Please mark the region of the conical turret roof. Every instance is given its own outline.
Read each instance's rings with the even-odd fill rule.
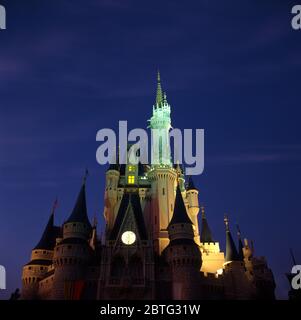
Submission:
[[[178,183],[176,194],[174,209],[173,215],[169,225],[176,224],[185,223],[192,224],[192,222],[187,214],[187,212],[183,199],[179,185]]]
[[[236,247],[231,234],[229,227],[229,221],[227,217],[225,217],[224,222],[225,220],[226,230],[226,253],[225,262],[238,261],[240,260],[238,254]]]
[[[86,193],[85,189],[86,185],[85,180],[81,188],[78,196],[73,210],[71,214],[65,223],[78,222],[83,223],[92,228],[87,214],[86,197]]]
[[[54,213],[57,206],[57,200],[55,200],[50,217],[40,240],[33,250],[53,250],[54,246],[55,246],[56,238],[59,237],[61,231],[59,227],[54,226]]]
[[[205,210],[203,206],[201,209],[202,215],[201,228],[201,232],[200,239],[202,243],[212,243],[214,242],[210,227],[209,226],[207,219],[205,215]]]

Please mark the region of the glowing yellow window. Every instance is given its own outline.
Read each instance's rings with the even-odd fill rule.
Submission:
[[[135,170],[135,166],[129,166],[129,169],[128,167],[129,172],[134,172]]]
[[[130,175],[129,177],[128,175],[128,184],[134,184],[135,182],[135,176]]]

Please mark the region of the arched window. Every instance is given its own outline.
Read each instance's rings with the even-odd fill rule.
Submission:
[[[125,269],[125,262],[123,258],[124,257],[118,256],[114,258],[111,265],[111,274],[110,272],[111,278],[117,279],[121,279],[123,276]]]
[[[143,264],[141,258],[138,256],[132,256],[129,262],[129,270],[131,279],[134,284],[140,284],[142,281],[143,283]]]

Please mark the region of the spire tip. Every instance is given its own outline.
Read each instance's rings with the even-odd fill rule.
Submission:
[[[226,231],[229,231],[229,219],[227,214],[225,214],[224,217],[224,222],[226,227]]]
[[[85,185],[87,180],[88,174],[89,176],[89,172],[87,168],[86,167],[85,173],[83,179],[83,184]]]

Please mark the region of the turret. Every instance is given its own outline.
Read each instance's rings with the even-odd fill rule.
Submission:
[[[188,182],[186,193],[187,194],[188,206],[189,215],[192,217],[197,217],[198,214],[200,209],[199,207],[199,203],[198,196],[199,192],[197,188],[195,187],[191,176],[190,175]]]
[[[39,299],[39,294],[38,292],[39,288],[39,282],[45,275],[48,271],[50,266],[52,265],[52,261],[56,238],[59,236],[59,228],[54,226],[54,213],[56,206],[57,201],[55,202],[50,216],[41,238],[37,245],[33,249],[31,254],[31,258],[30,262],[26,264],[23,268],[22,279],[22,299]]]
[[[205,208],[203,207],[201,207],[202,216],[201,233],[201,238],[200,236],[201,243],[214,243],[214,242],[211,230],[208,223],[205,213]]]
[[[201,253],[199,247],[194,240],[193,224],[188,215],[179,186],[178,185],[176,195],[174,213],[168,227],[168,231],[170,242],[163,253],[171,269],[173,293],[173,299],[193,299],[197,297],[199,293],[199,289],[196,285],[199,277],[202,260]]]
[[[86,174],[73,211],[63,226],[63,238],[56,246],[53,259],[55,268],[52,294],[51,298],[56,300],[67,299],[73,299],[80,296],[84,286],[85,273],[86,273],[88,262],[91,257],[92,251],[93,250],[90,245],[92,229],[87,213],[85,189],[87,173]]]
[[[72,212],[68,219],[65,222],[63,228],[63,239],[70,238],[75,238],[88,239],[91,233],[92,228],[87,214],[86,197],[86,191],[85,193],[86,184],[87,172],[84,178],[84,180],[77,199],[76,203]]]
[[[113,210],[117,202],[117,191],[120,174],[119,168],[120,168],[118,164],[111,164],[108,169],[106,173],[106,188],[107,198],[109,201],[110,206],[111,206]]]
[[[155,104],[153,107],[153,113],[150,121],[149,119],[152,136],[152,148],[151,152],[152,156],[152,165],[148,173],[148,178],[151,184],[151,198],[150,213],[148,221],[152,229],[151,234],[154,241],[154,248],[156,253],[160,255],[169,242],[168,237],[167,229],[174,210],[175,188],[175,181],[177,178],[177,172],[173,167],[171,162],[170,143],[169,132],[171,128],[171,109],[166,99],[166,95],[163,96],[161,85],[160,75],[158,72],[158,80],[156,100]]]
[[[234,300],[239,299],[244,300],[253,298],[255,294],[255,288],[252,283],[249,279],[245,269],[244,262],[240,259],[239,254],[236,247],[232,237],[229,225],[229,220],[227,216],[225,216],[224,220],[226,228],[226,254],[224,266],[224,279],[226,288],[225,293],[226,299]]]
[[[179,185],[181,191],[183,194],[186,190],[185,189],[185,181],[184,172],[182,167],[179,162],[178,163],[174,165],[174,167],[177,173],[177,181]]]
[[[225,264],[232,263],[230,262],[236,261],[240,261],[238,253],[234,242],[230,231],[229,224],[229,220],[227,216],[225,216],[224,220],[226,228],[226,249]]]
[[[192,177],[190,176],[188,180],[188,183],[186,191],[186,196],[188,207],[188,212],[189,216],[193,223],[194,227],[195,240],[199,243],[200,242],[199,235],[199,229],[198,216],[200,208],[199,207],[199,201],[198,197],[199,193],[198,189],[194,185]]]
[[[219,242],[215,242],[205,213],[205,209],[202,205],[201,210],[202,215],[201,224],[201,229],[200,242],[203,262],[201,271],[206,273],[220,274],[224,264],[224,253],[220,251]]]
[[[171,166],[170,142],[169,135],[169,131],[171,128],[171,109],[168,103],[166,98],[166,94],[164,94],[164,99],[162,90],[161,85],[160,73],[158,71],[157,84],[157,88],[156,101],[153,107],[153,114],[150,120],[149,120],[152,131],[152,161],[151,161],[153,165],[164,165]]]
[[[117,162],[116,164],[110,164],[110,165],[106,173],[106,177],[105,200],[105,205],[104,214],[107,225],[107,231],[110,231],[113,226],[116,217],[115,216],[116,210],[115,210],[118,200],[118,187],[120,176],[120,166]]]

